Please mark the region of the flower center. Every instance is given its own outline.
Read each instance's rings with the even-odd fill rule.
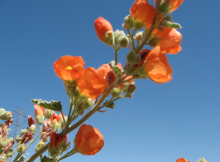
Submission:
[[[67,70],[71,70],[74,69],[70,66],[67,66],[66,69]]]

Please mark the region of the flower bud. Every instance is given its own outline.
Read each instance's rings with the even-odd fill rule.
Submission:
[[[54,131],[53,133],[52,131],[52,134],[50,138],[50,143],[49,144],[48,151],[51,157],[55,158],[55,157],[59,155],[60,151],[57,146],[56,144],[58,140],[61,136]]]
[[[54,112],[53,110],[46,109],[45,112],[45,117],[48,119],[50,119],[52,115]]]
[[[3,138],[1,139],[0,144],[0,148],[5,148],[9,143],[13,141],[13,137],[12,137],[8,139],[7,140]]]
[[[28,115],[28,124],[30,128],[31,125],[35,125],[35,121],[32,117]]]
[[[130,51],[127,55],[126,57],[128,62],[128,63],[133,64],[137,63],[138,61],[139,63],[139,58],[140,60],[139,55],[137,55],[134,51]]]
[[[27,130],[25,129],[21,129],[20,134],[23,135],[24,135]]]
[[[161,0],[158,8],[159,12],[168,14],[169,12],[169,7],[171,3],[172,2],[168,2],[165,0]]]
[[[129,85],[126,92],[128,93],[126,94],[133,94],[136,90],[137,87],[134,85]]]
[[[24,143],[19,143],[17,148],[17,152],[22,154],[26,151],[27,147],[27,145],[26,147]]]
[[[68,135],[66,135],[58,139],[57,144],[56,142],[56,146],[57,146],[59,150],[64,151],[66,151],[68,146],[70,146],[70,143],[68,143]]]
[[[116,98],[117,97],[119,96],[122,91],[122,89],[120,89],[116,87],[117,88],[113,88],[112,93],[112,97]]]
[[[13,121],[13,119],[10,119],[6,121],[5,122],[6,125],[8,129],[9,128]]]
[[[26,157],[23,155],[21,155],[20,158],[19,157],[17,161],[19,162],[23,162],[24,161]]]
[[[27,131],[27,133],[26,131],[22,138],[20,143],[24,143],[25,144],[31,140],[32,140],[33,136],[30,132]]]
[[[5,111],[5,109],[1,108],[0,109],[0,119],[3,120],[7,120],[11,119],[11,118],[13,114],[9,111]]]
[[[157,46],[162,39],[158,38],[159,37],[155,37],[149,41],[149,45],[152,47],[153,47]]]
[[[91,98],[86,98],[84,101],[84,108],[87,109],[94,104],[94,100],[93,102]]]
[[[19,143],[21,141],[22,137],[21,138],[18,134],[15,138],[15,142]]]
[[[105,43],[110,46],[114,45],[115,41],[114,36],[114,32],[113,31],[109,31],[105,33],[104,38],[104,43]]]
[[[125,35],[120,37],[119,36],[118,43],[119,41],[119,46],[122,48],[126,48],[129,44],[129,38]]]
[[[35,152],[37,152],[45,146],[45,141],[44,143],[41,139],[36,146],[35,148]]]
[[[138,31],[135,36],[136,41],[141,41],[142,40],[144,36],[144,32],[142,31]]]
[[[57,130],[58,132],[61,126],[60,121],[60,115],[56,115],[56,113],[54,113],[51,117],[52,127],[51,125],[52,130],[57,132]]]
[[[131,15],[127,15],[124,20],[124,28],[129,29],[133,27],[133,17],[132,19]]]
[[[207,161],[203,158],[202,158],[198,160],[200,161],[198,162],[209,162]]]
[[[37,127],[36,125],[32,125],[28,128],[27,128],[29,132],[33,135],[36,133]]]
[[[38,105],[34,105],[35,111],[35,118],[38,124],[40,125],[44,123],[44,108]]]
[[[8,134],[8,128],[6,124],[4,123],[3,122],[1,129],[1,138],[6,138],[7,140]]]

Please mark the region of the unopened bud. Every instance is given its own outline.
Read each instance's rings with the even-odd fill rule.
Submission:
[[[114,45],[115,41],[114,36],[114,32],[113,31],[109,31],[105,33],[104,37],[104,41],[107,45],[112,46]]]
[[[167,13],[168,15],[169,11],[169,7],[171,3],[170,0],[167,4],[167,0],[161,0],[161,1],[159,5],[159,9],[158,7],[159,12],[163,13]]]
[[[123,30],[119,30],[117,29],[114,33],[115,41],[116,45],[118,43],[118,39],[122,36],[125,36],[125,34]]]
[[[19,143],[21,141],[22,137],[21,138],[18,134],[15,138],[15,142]]]
[[[140,31],[136,33],[135,37],[136,41],[141,41],[142,40],[144,36],[144,32],[142,31]]]
[[[1,108],[0,109],[0,119],[3,120],[7,120],[11,119],[11,118],[13,114],[9,111],[5,111],[5,109]]]
[[[13,141],[13,137],[10,138],[6,140],[7,139],[1,139],[0,144],[0,148],[2,148],[6,147],[9,143]]]
[[[200,161],[198,162],[209,162],[207,161],[203,158],[202,158],[198,160]]]
[[[122,91],[122,89],[120,89],[116,87],[117,88],[113,88],[112,93],[112,97],[115,98],[119,96]]]
[[[119,36],[118,43],[119,41],[119,46],[122,48],[126,48],[129,44],[129,38],[125,35],[120,37]]]
[[[87,109],[94,104],[94,100],[93,102],[91,98],[86,98],[84,101],[84,108]]]
[[[53,120],[52,125],[51,127],[52,131],[57,131],[55,132],[59,131],[60,127],[60,124],[56,121],[58,120]]]
[[[123,24],[124,28],[129,29],[133,27],[133,17],[132,19],[131,15],[127,15],[124,20],[124,26]]]
[[[24,142],[23,144],[19,143],[17,148],[17,152],[22,154],[26,151],[27,147],[28,146],[25,146]]]
[[[69,145],[70,147],[70,143],[68,143],[68,135],[64,135],[66,136],[59,138],[58,142],[57,140],[57,145],[59,150],[66,151],[68,147]]]
[[[28,124],[29,128],[31,125],[35,125],[35,120],[30,116],[28,116]]]
[[[50,119],[52,115],[54,112],[53,110],[46,109],[45,112],[45,117],[48,119]]]
[[[44,142],[41,140],[40,140],[35,148],[35,152],[37,152],[45,146],[45,142]]]
[[[42,114],[38,114],[40,115],[36,115],[35,118],[38,124],[41,125],[44,123],[44,115]]]
[[[127,55],[126,57],[128,62],[128,63],[132,64],[136,64],[139,60],[140,62],[140,58],[139,55],[137,55],[134,51],[130,51]]]
[[[33,135],[36,133],[37,127],[36,125],[32,125],[28,128],[27,128],[29,132]]]
[[[24,135],[27,130],[25,129],[21,129],[20,134],[23,135]]]
[[[126,92],[128,93],[126,94],[133,94],[136,90],[137,87],[134,85],[129,85]]]

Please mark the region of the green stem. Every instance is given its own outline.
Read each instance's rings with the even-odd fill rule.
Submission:
[[[19,153],[18,154],[13,161],[14,162],[16,162],[18,158],[23,154]]]
[[[135,50],[135,46],[134,42],[133,37],[136,31],[135,29],[132,34],[132,36],[129,29],[126,29],[130,37],[132,42],[132,46],[133,50]]]
[[[71,95],[70,94],[69,99],[70,104],[69,111],[67,121],[66,126],[64,130],[66,130],[68,127],[70,122],[69,122],[72,108],[73,104],[73,96]]]
[[[114,82],[111,85],[105,92],[99,100],[95,105],[92,110],[88,113],[76,123],[72,126],[67,129],[68,130],[64,130],[59,134],[62,136],[64,136],[72,131],[78,127],[83,123],[97,111],[102,103],[102,102],[106,101],[105,100],[108,96],[112,89],[116,86],[118,82],[118,78],[116,78]],[[25,161],[27,162],[32,162],[39,156],[45,152],[48,148],[48,145],[50,144],[45,145],[41,150],[40,150],[36,153],[31,156],[30,158]]]
[[[118,49],[117,48],[113,48],[115,49],[115,65],[117,65],[117,61],[118,53]]]
[[[151,27],[146,36],[140,45],[136,48],[135,52],[138,53],[140,49],[141,50],[144,46],[145,44],[148,40],[152,32],[155,28],[154,26],[155,24],[156,18],[157,20],[157,15],[156,15],[151,26]]]

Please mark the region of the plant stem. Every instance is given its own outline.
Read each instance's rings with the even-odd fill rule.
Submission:
[[[115,79],[115,80],[108,89],[104,92],[102,96],[99,100],[95,105],[91,111],[85,115],[85,116],[72,126],[67,129],[68,130],[64,130],[59,134],[62,136],[64,136],[72,131],[78,127],[83,123],[97,111],[102,103],[102,102],[106,101],[105,100],[108,96],[111,91],[118,83],[118,78]],[[32,162],[39,156],[45,152],[48,148],[49,143],[43,147],[43,148],[33,155],[27,160],[25,161],[28,162]]]
[[[151,27],[146,36],[140,45],[136,48],[135,52],[138,53],[140,49],[141,50],[144,46],[145,44],[148,40],[152,32],[155,28],[154,24],[155,25],[156,18],[157,20],[157,15],[156,15],[151,26]]]
[[[18,158],[23,154],[19,153],[18,154],[13,161],[14,162],[16,162]]]
[[[135,46],[134,42],[133,37],[136,31],[135,29],[132,34],[132,36],[129,29],[126,29],[129,35],[132,42],[132,49],[135,50]]]
[[[113,48],[115,49],[115,65],[117,65],[117,61],[118,49],[117,48]]]

